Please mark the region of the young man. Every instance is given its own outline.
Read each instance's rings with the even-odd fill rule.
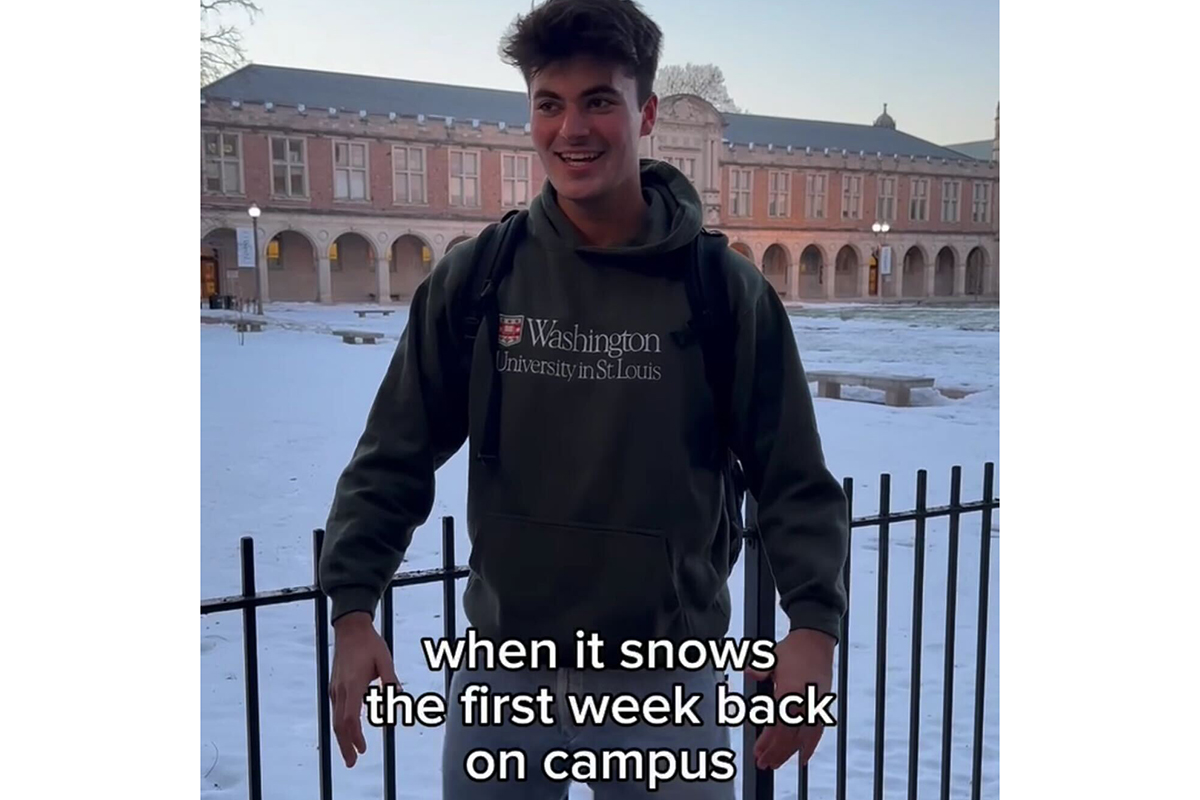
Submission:
[[[530,96],[531,136],[549,178],[528,212],[511,265],[466,357],[460,356],[464,321],[471,314],[478,239],[454,248],[415,292],[407,325],[350,463],[338,482],[320,566],[322,588],[332,597],[335,651],[331,690],[338,741],[348,766],[366,749],[360,721],[363,694],[372,680],[397,683],[390,654],[372,626],[374,608],[418,527],[432,511],[435,470],[470,439],[467,525],[472,547],[464,605],[470,625],[491,639],[549,639],[559,643],[560,670],[456,673],[449,706],[443,765],[443,797],[565,799],[567,784],[542,774],[542,757],[553,750],[666,749],[687,753],[692,775],[702,754],[729,747],[729,733],[712,718],[717,671],[571,670],[575,629],[596,632],[606,641],[724,637],[730,617],[731,522],[723,472],[730,448],[739,457],[759,508],[758,524],[791,630],[776,646],[776,694],[830,689],[833,651],[846,600],[840,576],[848,545],[845,496],[825,465],[810,396],[786,311],[756,267],[725,246],[699,264],[709,282],[721,282],[732,367],[724,414],[706,372],[705,352],[689,332],[695,313],[686,283],[702,234],[700,197],[685,177],[666,163],[639,160],[638,140],[654,130],[658,101],[652,90],[662,38],[659,28],[631,0],[550,0],[515,22],[501,51],[525,76]],[[702,726],[575,727],[566,720],[565,694],[670,693],[673,682],[705,695]],[[456,698],[468,682],[488,683],[494,693],[554,690],[557,726],[463,726]],[[595,797],[733,798],[733,783],[668,781],[651,793],[644,781],[594,782]],[[473,750],[520,748],[529,754],[527,781],[477,783],[465,776],[464,757]],[[822,728],[780,726],[765,729],[751,757],[759,766],[776,768],[798,751],[808,761]]]

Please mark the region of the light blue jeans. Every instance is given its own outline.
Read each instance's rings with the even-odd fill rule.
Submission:
[[[693,775],[703,750],[710,765],[712,751],[731,748],[729,729],[716,723],[716,687],[726,676],[712,669],[661,671],[584,670],[561,668],[552,670],[494,671],[458,671],[453,678],[447,709],[443,762],[443,800],[566,800],[571,780],[553,780],[543,772],[543,759],[549,751],[662,750],[685,751]],[[650,694],[672,695],[672,685],[683,684],[687,695],[700,694],[704,697],[693,708],[703,725],[655,726],[643,722],[629,727],[615,724],[577,726],[573,723],[565,695],[627,694],[642,698]],[[463,726],[462,707],[458,700],[467,684],[486,683],[491,694],[536,694],[541,686],[548,687],[554,698],[552,709],[555,724],[548,726],[539,723],[523,726],[507,723],[490,726]],[[635,798],[655,798],[659,800],[733,800],[736,777],[722,781],[685,781],[678,778],[661,781],[652,793],[645,778],[649,773],[648,765],[642,780],[587,781],[597,800],[631,800]],[[513,779],[477,781],[468,776],[465,763],[468,754],[480,748],[492,752],[521,749],[527,756],[524,782]],[[558,758],[552,764],[557,773],[570,773],[570,758]]]

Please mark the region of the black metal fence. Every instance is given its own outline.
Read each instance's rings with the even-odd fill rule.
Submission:
[[[980,799],[990,560],[992,511],[1000,507],[994,492],[994,463],[985,463],[982,499],[964,503],[961,499],[962,467],[952,468],[949,505],[927,507],[927,471],[917,473],[915,508],[902,512],[891,512],[891,475],[881,474],[878,514],[854,518],[853,478],[844,479],[852,531],[878,528],[873,787],[872,800],[883,799],[889,551],[889,534],[892,524],[911,522],[915,524],[913,586],[910,711],[906,798],[917,798],[921,660],[926,522],[931,519],[948,518],[948,541],[939,800],[948,800],[950,790],[955,636],[960,528],[963,515],[980,514],[979,590],[971,772],[971,800]],[[331,712],[328,693],[330,676],[328,602],[318,587],[317,567],[325,531],[317,529],[313,535],[313,585],[260,592],[256,591],[252,536],[241,538],[241,595],[201,600],[200,614],[242,611],[247,738],[248,794],[251,800],[262,799],[257,624],[258,607],[312,601],[315,624],[320,800],[332,800],[332,769]],[[453,517],[444,517],[442,528],[442,568],[396,574],[381,600],[380,621],[382,638],[393,652],[393,592],[396,588],[442,582],[444,637],[452,640],[457,633],[455,581],[468,575],[468,568],[455,563]],[[745,549],[744,636],[775,640],[776,591],[765,553],[751,526]],[[848,682],[850,614],[853,602],[842,621],[837,662],[836,799],[845,800],[847,783],[847,731],[849,692],[841,690]],[[765,800],[774,796],[776,775],[773,771],[745,768],[761,728],[747,724],[743,729],[742,799]],[[396,798],[396,744],[394,728],[384,727],[383,796],[388,800]],[[808,800],[809,767],[799,767],[797,797]],[[756,682],[754,694],[770,694],[769,682]],[[844,566],[845,587],[850,591],[851,557]],[[451,671],[445,670],[445,695],[450,696]],[[752,498],[746,516],[755,518]]]

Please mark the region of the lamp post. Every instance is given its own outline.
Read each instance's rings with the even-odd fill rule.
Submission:
[[[253,227],[254,261],[255,273],[255,290],[256,312],[260,317],[263,313],[263,309],[261,289],[262,279],[259,254],[258,235],[258,219],[261,214],[261,209],[253,202],[247,212],[252,219]]]
[[[872,230],[875,234],[877,243],[876,250],[876,260],[879,278],[878,293],[879,298],[883,296],[882,278],[884,277],[883,266],[883,252],[882,247],[886,245],[886,236],[891,226],[886,222],[881,222],[877,221],[872,226]],[[882,235],[882,246],[879,242]],[[890,262],[889,267],[888,274],[890,274]]]

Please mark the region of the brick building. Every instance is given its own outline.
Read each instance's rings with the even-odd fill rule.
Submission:
[[[253,65],[204,87],[201,98],[201,292],[254,296],[254,270],[236,270],[236,228],[250,228],[249,205],[259,206],[259,291],[269,300],[347,302],[406,298],[446,251],[510,209],[528,204],[545,179],[527,130],[529,106],[525,93]],[[936,145],[899,131],[886,109],[871,126],[718,112],[697,96],[662,97],[655,133],[642,141],[642,156],[672,162],[692,180],[703,200],[705,226],[726,233],[732,245],[757,265],[786,300],[998,297],[999,110],[990,157],[983,158],[986,143],[963,143],[962,150]],[[891,270],[877,266],[880,245],[891,247]],[[892,228],[882,237],[871,231],[876,220]]]

